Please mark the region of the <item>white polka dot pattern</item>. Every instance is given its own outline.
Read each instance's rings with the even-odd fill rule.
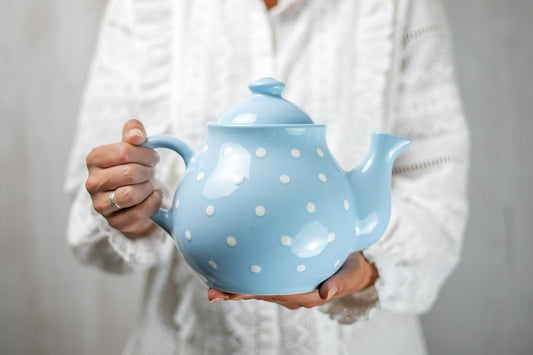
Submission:
[[[255,213],[256,215],[262,217],[260,216],[264,216],[266,210],[265,209],[263,206],[260,205],[255,208]]]
[[[301,154],[299,150],[297,149],[292,149],[291,151],[291,155],[295,158],[299,158]]]
[[[284,171],[278,171],[279,183],[286,185],[289,193],[294,189],[306,187],[313,189],[320,189],[321,184],[330,181],[336,181],[336,175],[327,170],[320,171],[312,170],[302,172],[298,171],[292,171],[290,165],[285,167]],[[255,176],[249,176],[239,167],[235,168],[231,166],[232,170],[228,170],[225,178],[234,184],[235,189],[246,180],[253,183]],[[288,247],[289,252],[298,255],[298,248],[301,248],[301,241],[297,235],[295,239],[288,235],[283,235],[278,239],[282,247]],[[285,152],[289,151],[291,156],[304,162],[308,159],[316,159],[306,150],[301,150],[296,148],[286,147],[282,149]],[[234,156],[236,157],[242,153],[239,147],[227,145],[222,148],[222,155],[225,157]],[[320,234],[321,244],[335,243],[336,239],[336,233],[325,230]],[[305,203],[305,213],[312,214],[317,214],[317,206],[321,205],[320,201],[300,201],[298,203]],[[253,154],[253,150],[249,152],[256,161],[267,157],[267,150],[263,147],[258,147]],[[226,248],[236,248],[238,241],[236,237],[227,235],[221,240],[227,245]],[[268,216],[265,206],[261,204],[256,204],[253,213],[258,217]],[[253,264],[253,259],[248,265],[249,271],[255,274],[264,273],[261,266],[257,264]],[[301,273],[307,271],[307,265],[303,264],[296,264],[292,267],[294,272]],[[215,209],[214,204],[208,204],[205,210],[206,215],[210,217],[215,214]],[[205,171],[197,171],[196,180],[203,183],[206,179],[206,175]],[[208,260],[209,267],[214,270],[220,268],[214,260]],[[325,154],[321,148],[315,147],[310,150],[316,149],[316,153],[318,157],[323,158]],[[184,235],[186,240],[192,242],[192,235],[190,230],[186,230]],[[349,210],[349,201],[341,199],[345,210]],[[342,261],[334,259],[333,266],[336,269],[340,266]],[[276,149],[271,152],[269,148],[269,154],[271,154],[273,159],[278,158]],[[179,207],[179,200],[176,200],[175,207]],[[207,151],[208,148],[207,144],[202,150]],[[232,162],[231,157],[225,162]],[[247,170],[249,175],[252,171]],[[239,247],[243,248],[246,243]],[[302,197],[296,196],[297,199]],[[259,165],[263,169],[263,165]],[[268,202],[263,200],[265,204]]]

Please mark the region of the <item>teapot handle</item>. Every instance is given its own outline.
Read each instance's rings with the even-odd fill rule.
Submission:
[[[186,168],[195,154],[191,148],[181,140],[170,136],[159,135],[148,137],[142,146],[153,149],[158,148],[165,148],[173,150],[183,158]],[[168,234],[172,235],[172,225],[171,210],[159,209],[151,218],[154,222],[163,228]]]

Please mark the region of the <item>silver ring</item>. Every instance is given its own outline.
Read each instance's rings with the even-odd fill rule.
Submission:
[[[110,203],[113,208],[117,211],[121,210],[122,208],[117,202],[115,199],[115,191],[112,191],[109,196]]]

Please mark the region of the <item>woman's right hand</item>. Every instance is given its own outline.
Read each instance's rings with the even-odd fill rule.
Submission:
[[[89,154],[86,161],[89,172],[86,187],[91,196],[95,210],[106,218],[110,225],[121,232],[130,239],[136,239],[147,235],[157,225],[149,219],[160,208],[162,200],[162,191],[154,188],[154,167],[159,159],[157,154],[154,150],[139,146],[144,143],[146,136],[144,126],[138,120],[130,120],[124,125],[122,142],[96,147]],[[113,191],[115,200],[121,209],[112,206],[110,196]]]

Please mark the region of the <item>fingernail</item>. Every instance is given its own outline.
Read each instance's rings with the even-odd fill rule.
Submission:
[[[211,303],[213,303],[225,300],[225,298],[223,297],[219,297],[215,298],[209,301]]]
[[[337,290],[337,285],[336,287],[335,285],[331,287],[327,294],[327,296],[326,300],[328,301],[332,299],[335,295],[336,294],[338,289]]]
[[[155,151],[154,152],[154,164],[153,164],[154,166],[158,164],[160,162],[160,158],[159,154]]]
[[[144,136],[143,132],[139,129],[138,128],[134,128],[132,129],[131,129],[129,133],[131,134],[129,135],[142,137]]]

